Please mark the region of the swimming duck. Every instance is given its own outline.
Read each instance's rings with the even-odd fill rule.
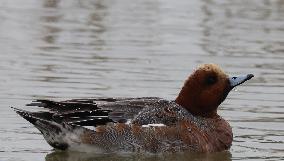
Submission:
[[[13,108],[18,114],[31,123],[42,133],[47,143],[56,149],[65,150],[84,151],[88,151],[100,153],[117,152],[148,152],[152,153],[192,151],[193,152],[216,152],[229,149],[232,143],[233,137],[232,130],[227,121],[217,114],[218,107],[225,99],[230,91],[235,87],[252,78],[252,74],[236,77],[229,77],[218,65],[212,64],[202,64],[189,76],[175,100],[167,100],[156,97],[126,98],[103,98],[81,99],[75,99],[63,101],[41,100],[36,100],[26,106],[36,106],[45,108],[44,110],[36,112],[32,112],[16,108]]]

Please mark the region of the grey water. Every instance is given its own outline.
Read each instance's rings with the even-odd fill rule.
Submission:
[[[0,161],[26,161],[35,160],[39,161],[112,160],[193,160],[280,160],[284,158],[284,0],[278,0],[135,0],[5,0],[0,0]],[[219,113],[231,124],[234,134],[234,140],[230,151],[213,154],[191,154],[187,153],[158,155],[126,154],[99,155],[69,152],[56,152],[46,143],[38,131],[26,121],[20,118],[9,106],[21,107],[35,99],[49,99],[60,100],[76,98],[105,97],[129,97],[152,96],[174,99],[178,93],[186,77],[201,63],[214,63],[218,64],[231,75],[237,75],[253,73],[255,77],[230,93],[227,99],[222,103]]]

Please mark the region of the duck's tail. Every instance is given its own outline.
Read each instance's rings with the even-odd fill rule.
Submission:
[[[77,126],[67,124],[63,122],[57,122],[52,119],[52,113],[48,112],[43,112],[39,113],[26,111],[18,108],[11,107],[15,112],[28,121],[34,125],[43,135],[48,144],[57,149],[64,150],[68,149],[72,144],[78,144],[80,141],[80,134],[84,131],[80,128],[75,127]]]

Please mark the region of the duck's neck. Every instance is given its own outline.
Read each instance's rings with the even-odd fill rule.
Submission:
[[[215,108],[214,106],[213,108],[211,107],[208,109],[215,109],[213,110],[208,111],[202,107],[199,107],[194,96],[190,96],[184,97],[185,93],[184,95],[183,90],[181,90],[180,94],[178,96],[175,101],[178,104],[186,109],[192,114],[198,116],[200,116],[208,118],[216,118],[220,116],[217,113],[217,107]]]

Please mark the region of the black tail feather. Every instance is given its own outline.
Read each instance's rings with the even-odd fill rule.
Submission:
[[[11,107],[15,112],[25,119],[31,123],[35,125],[35,123],[37,120],[41,120],[40,119],[33,116],[31,112],[16,108],[12,107]]]
[[[68,148],[68,144],[62,140],[60,139],[60,135],[63,135],[64,136],[62,129],[63,128],[65,128],[66,130],[70,130],[74,127],[73,126],[65,124],[59,124],[55,122],[52,121],[54,120],[48,120],[51,116],[50,117],[51,113],[46,112],[42,113],[35,113],[16,108],[12,107],[11,107],[15,112],[28,121],[34,125],[43,135],[46,141],[53,147],[57,149],[64,150]],[[56,136],[59,136],[57,140],[56,137]]]
[[[33,124],[34,124],[35,121],[39,120],[43,121],[43,120],[47,121],[51,121],[51,120],[55,121],[57,120],[53,120],[53,113],[49,112],[32,112],[21,109],[16,108],[12,107],[11,107],[15,112],[25,119]]]

